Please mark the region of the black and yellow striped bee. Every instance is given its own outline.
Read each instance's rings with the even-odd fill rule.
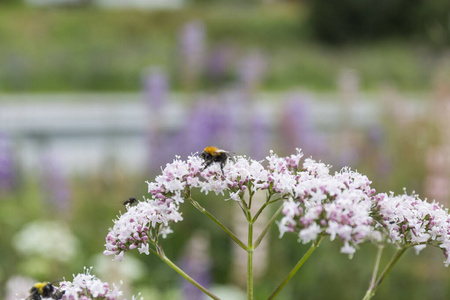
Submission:
[[[52,299],[57,300],[61,299],[63,297],[64,291],[61,291],[55,288],[52,284],[53,283],[45,282],[37,282],[30,290],[30,295],[25,299],[28,300],[40,300],[44,298],[48,298]]]
[[[204,170],[210,166],[211,164],[216,162],[220,164],[220,167],[223,175],[223,169],[228,160],[231,156],[229,152],[224,150],[219,149],[213,146],[207,146],[201,154],[201,158],[204,159],[205,163],[203,170]]]

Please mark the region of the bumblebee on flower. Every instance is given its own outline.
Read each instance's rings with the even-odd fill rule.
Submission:
[[[207,146],[201,154],[201,158],[204,159],[205,164],[203,170],[204,170],[209,167],[209,166],[215,162],[219,163],[223,175],[224,173],[223,169],[228,160],[231,156],[229,152],[218,148],[213,146]]]
[[[64,291],[61,291],[55,288],[52,284],[53,283],[45,282],[39,282],[35,284],[34,284],[32,288],[30,290],[30,295],[24,300],[32,300],[51,299],[58,300],[62,298],[64,294]]]

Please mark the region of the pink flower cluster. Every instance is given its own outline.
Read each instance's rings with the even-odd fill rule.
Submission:
[[[123,292],[118,288],[121,287],[114,284],[113,283],[112,288],[107,282],[103,282],[90,273],[92,268],[88,269],[85,268],[85,272],[75,275],[72,282],[68,281],[64,281],[60,283],[59,292],[64,292],[61,300],[92,300],[97,299],[114,300],[123,299]],[[131,300],[138,300],[134,295]]]
[[[385,229],[389,241],[400,247],[409,246],[415,246],[417,252],[428,245],[432,245],[443,249],[446,259],[444,263],[447,267],[450,263],[450,218],[447,210],[435,202],[430,203],[421,199],[416,195],[409,195],[405,194],[398,196],[384,194],[378,194],[375,198],[376,207],[375,212],[380,225]]]
[[[404,245],[416,245],[433,244],[444,249],[447,258],[446,265],[450,263],[449,219],[448,212],[435,203],[428,203],[412,196],[375,195],[375,190],[371,188],[369,178],[347,168],[330,175],[330,166],[308,158],[301,162],[302,154],[298,149],[296,154],[286,157],[279,157],[271,151],[264,163],[240,156],[232,157],[221,172],[220,164],[213,164],[204,170],[204,161],[197,155],[193,155],[184,160],[177,158],[166,166],[153,182],[147,182],[150,199],[140,202],[118,218],[107,236],[104,254],[115,255],[115,259],[122,260],[125,250],[138,249],[140,253],[149,254],[149,245],[155,246],[158,236],[164,237],[171,232],[170,224],[183,220],[178,208],[190,195],[191,189],[198,189],[205,194],[212,192],[236,201],[242,201],[245,193],[265,190],[268,194],[284,201],[282,210],[283,216],[279,223],[280,236],[287,232],[295,232],[301,242],[308,243],[326,235],[332,240],[338,238],[344,243],[341,252],[352,256],[360,243],[367,241],[382,242],[387,235],[393,243]]]
[[[185,161],[177,158],[162,170],[162,174],[156,177],[154,182],[148,182],[148,191],[151,197],[133,207],[129,207],[127,212],[119,216],[107,235],[104,255],[115,255],[115,259],[119,260],[123,259],[124,252],[133,249],[138,249],[140,253],[149,254],[149,246],[155,242],[155,238],[160,235],[164,237],[171,232],[170,224],[183,220],[178,208],[184,201],[191,189],[197,189],[206,194],[210,192],[224,195],[227,191],[229,199],[239,201],[246,191],[267,190],[272,193],[286,193],[290,195],[294,193],[295,175],[290,170],[297,168],[302,155],[300,151],[287,159],[281,159],[272,153],[268,158],[269,165],[266,169],[260,162],[243,157],[236,157],[227,163],[222,174],[219,164],[214,164],[204,170],[204,161],[197,155],[192,155]]]
[[[177,222],[183,219],[178,211],[177,205],[173,202],[166,203],[154,200],[139,202],[138,205],[129,208],[129,210],[118,219],[114,221],[114,227],[109,232],[106,238],[106,249],[104,252],[105,256],[114,254],[116,260],[122,260],[125,251],[134,249],[138,249],[140,253],[149,254],[149,243],[152,242],[151,239],[158,235],[162,235],[164,237],[171,232],[169,225],[172,222]],[[148,236],[151,228],[153,236]]]
[[[373,220],[370,215],[371,204],[371,197],[375,192],[370,186],[370,182],[367,177],[348,169],[344,169],[334,175],[329,174],[329,166],[307,159],[303,165],[303,169],[297,172],[297,181],[294,188],[294,194],[284,204],[282,213],[285,215],[279,223],[281,237],[286,232],[296,232],[303,243],[308,243],[315,240],[322,235],[329,235],[332,241],[338,236],[345,244],[341,249],[341,253],[346,253],[352,256],[355,251],[355,246],[369,238],[373,238]]]

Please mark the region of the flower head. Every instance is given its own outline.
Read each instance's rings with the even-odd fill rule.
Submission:
[[[315,240],[321,235],[329,235],[332,241],[337,237],[343,241],[344,245],[341,249],[341,253],[346,253],[352,256],[357,245],[365,240],[371,235],[374,222],[370,215],[371,203],[371,197],[374,192],[367,177],[346,168],[332,176],[329,172],[329,166],[322,163],[318,163],[311,159],[306,159],[303,164],[303,168],[296,173],[296,181],[293,185],[293,196],[284,203],[282,212],[284,216],[279,225],[281,237],[285,232],[296,232],[303,243],[308,243]]]
[[[183,219],[178,211],[178,207],[175,202],[169,201],[164,202],[156,200],[149,200],[140,202],[136,206],[130,207],[128,211],[116,220],[114,226],[107,235],[104,254],[109,255],[114,254],[117,260],[121,260],[125,251],[132,249],[138,248],[140,253],[149,254],[149,247],[148,243],[155,239],[159,235],[165,236],[170,233],[169,224]],[[153,229],[152,233],[149,237],[149,229]]]
[[[444,263],[447,267],[450,263],[450,218],[447,210],[437,203],[433,201],[431,203],[420,199],[417,195],[410,195],[404,194],[396,197],[392,194],[378,194],[375,198],[376,205],[374,214],[387,235],[389,241],[401,247],[406,246],[415,246],[416,252],[420,251],[427,245],[432,245],[443,249],[446,259]]]
[[[129,209],[116,220],[106,239],[106,255],[114,254],[116,259],[121,260],[126,250],[135,249],[146,254],[158,252],[158,236],[165,237],[172,232],[171,224],[183,220],[178,208],[188,199],[196,203],[190,197],[192,189],[196,189],[205,194],[212,192],[238,202],[245,201],[244,195],[253,193],[259,190],[265,191],[269,199],[274,195],[283,202],[282,213],[283,217],[278,223],[281,237],[287,232],[292,232],[298,235],[300,241],[304,243],[315,241],[324,236],[329,236],[331,240],[340,239],[343,244],[341,252],[352,256],[359,244],[368,240],[378,243],[389,237],[389,241],[401,246],[418,246],[415,251],[420,251],[427,243],[443,248],[447,258],[446,265],[450,264],[449,213],[436,203],[430,203],[421,200],[416,196],[397,196],[382,194],[374,196],[375,191],[371,186],[371,181],[364,175],[346,168],[334,174],[330,173],[330,166],[309,158],[302,160],[302,152],[297,149],[297,153],[286,157],[279,157],[271,151],[264,161],[258,161],[242,156],[231,157],[224,166],[214,162],[205,169],[205,162],[199,155],[193,155],[182,161],[179,157],[166,166],[153,182],[147,182],[150,198]]]
[[[110,300],[123,299],[123,293],[120,289],[120,285],[112,284],[112,287],[108,282],[103,282],[95,276],[91,274],[92,267],[90,268],[85,268],[85,272],[75,275],[72,282],[68,281],[64,281],[60,283],[59,291],[63,293],[62,300],[106,299]],[[136,299],[133,295],[132,299]]]

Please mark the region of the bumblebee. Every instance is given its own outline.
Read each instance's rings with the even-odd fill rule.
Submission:
[[[56,289],[55,288],[51,283],[47,282],[40,282],[33,285],[33,286],[30,290],[30,295],[25,299],[28,300],[40,300],[44,298],[48,298],[52,299],[57,300],[61,299],[63,297],[64,291],[62,292]]]
[[[220,169],[221,167],[222,174],[224,174],[223,169],[224,167],[231,155],[228,151],[222,150],[212,146],[207,146],[201,154],[201,158],[204,159],[205,163],[203,170],[207,168],[212,164],[216,162],[220,164]]]
[[[133,205],[138,203],[138,200],[136,198],[132,197],[130,197],[130,198],[124,201],[123,204],[125,206],[133,206]]]

